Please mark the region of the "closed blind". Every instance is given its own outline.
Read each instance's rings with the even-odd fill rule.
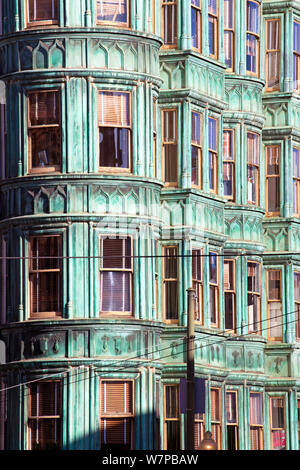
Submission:
[[[29,98],[29,108],[30,125],[33,126],[42,125],[59,124],[59,95],[57,91],[49,91],[45,92],[30,93]]]
[[[28,0],[29,20],[30,22],[34,21],[53,20],[58,19],[58,0]]]
[[[98,95],[98,112],[99,126],[118,127],[130,127],[130,97],[129,93],[113,92],[104,92],[100,91]]]
[[[101,384],[101,415],[116,415],[133,414],[133,406],[132,381],[102,381]]]

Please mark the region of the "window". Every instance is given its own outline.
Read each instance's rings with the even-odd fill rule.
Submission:
[[[204,420],[205,416],[203,413],[195,413],[195,417],[194,421],[195,425],[195,432],[194,430],[195,436],[195,444],[194,449],[196,450],[200,450],[200,445],[203,439],[204,439],[205,429],[205,424]]]
[[[195,296],[195,320],[203,324],[203,291],[202,268],[202,250],[198,249],[192,249],[192,277],[193,287],[196,293]]]
[[[295,316],[295,328],[296,338],[300,340],[300,272],[294,272],[294,288]]]
[[[192,134],[191,157],[191,171],[192,185],[197,187],[202,188],[202,121],[201,114],[193,111],[192,114]]]
[[[155,97],[153,100],[153,149],[154,169],[154,176],[157,177],[157,100]]]
[[[208,34],[209,54],[210,56],[217,59],[218,57],[218,0],[208,0]]]
[[[158,242],[156,239],[154,243],[155,255],[154,265],[155,271],[155,304],[156,320],[158,320],[159,312],[159,306],[158,299],[159,291],[158,293],[159,287],[158,288],[159,278],[159,266],[160,260],[158,252]]]
[[[259,62],[260,33],[260,9],[259,4],[253,1],[247,1],[247,30],[246,53],[246,68],[247,72],[254,75],[258,76]]]
[[[273,19],[271,20],[266,20],[266,90],[271,91],[280,90],[280,19]]]
[[[132,240],[130,237],[125,238],[117,237],[112,239],[102,237],[100,241],[100,251],[101,255],[100,268],[100,314],[133,315],[132,297],[133,285]]]
[[[164,275],[163,284],[164,314],[164,320],[168,322],[178,322],[178,255],[178,246],[167,246],[163,248],[163,264],[164,266],[163,271]]]
[[[131,128],[130,105],[130,93],[126,92],[122,92],[100,91],[98,95],[98,108],[99,130],[99,153],[100,157],[99,164],[100,170],[107,170],[119,172],[125,171],[126,172],[131,171],[130,151],[131,145]]]
[[[211,431],[213,440],[216,442],[218,451],[222,449],[222,426],[221,409],[222,411],[221,402],[221,389],[217,388],[212,388],[210,393],[211,403]]]
[[[179,401],[179,385],[164,385],[164,396],[165,400],[164,413],[164,450],[172,450],[176,451],[180,450],[180,424]]]
[[[293,206],[294,214],[295,216],[300,217],[300,157],[299,159],[300,153],[300,149],[295,147],[293,149]]]
[[[259,263],[253,262],[248,262],[247,267],[247,271],[248,307],[248,333],[260,333],[261,329],[260,324],[260,267]]]
[[[97,0],[97,24],[110,25],[115,25],[119,27],[129,27],[129,15],[130,9],[129,0]]]
[[[251,132],[247,132],[247,202],[255,205],[259,205],[259,147],[260,139],[259,135]]]
[[[280,215],[280,146],[278,145],[274,146],[269,144],[266,148],[266,203],[267,215]]]
[[[264,446],[263,435],[263,425],[264,421],[263,414],[263,398],[262,393],[258,392],[250,392],[250,440],[251,450],[263,450]]]
[[[101,380],[101,387],[100,422],[101,451],[108,449],[117,451],[120,450],[131,450],[133,447],[134,409],[134,400],[133,381],[127,380],[123,381],[119,380]]]
[[[224,260],[224,281],[225,303],[225,329],[230,330],[236,331],[236,318],[235,285],[235,260]]]
[[[218,190],[218,124],[216,119],[209,117],[208,120],[208,128],[209,136],[208,134],[209,143],[208,147],[209,155],[209,190],[217,194]]]
[[[218,257],[217,253],[211,252],[209,254],[209,282],[210,304],[210,317],[212,326],[219,327],[219,288]]]
[[[191,32],[192,40],[192,48],[196,49],[197,51],[201,51],[201,37],[202,33],[201,26],[201,0],[191,0],[191,26],[192,34]]]
[[[163,33],[162,35],[165,47],[174,48],[177,46],[177,0],[171,1],[173,0],[162,0],[162,21]]]
[[[231,129],[227,129],[223,131],[223,179],[224,195],[229,201],[233,201],[235,196],[235,168],[234,145],[234,131]]]
[[[42,91],[40,92],[30,92],[28,96],[28,121],[29,163],[28,161],[29,172],[34,173],[61,171],[61,137],[60,114],[60,95],[58,91]]]
[[[300,400],[298,397],[297,402],[297,417],[298,419],[297,418],[298,428],[298,447],[300,450]]]
[[[62,256],[61,236],[40,236],[30,238],[30,270],[29,274],[30,296],[30,318],[48,318],[61,316],[61,302],[62,276],[61,261],[60,257]]]
[[[271,419],[271,446],[272,450],[279,450],[284,448],[286,443],[285,438],[285,414],[284,397],[270,397]]]
[[[267,273],[267,281],[268,285],[267,289],[268,299],[268,339],[274,341],[282,340],[282,313],[281,290],[281,270],[268,270]]]
[[[44,381],[29,385],[28,406],[28,448],[31,450],[51,450],[60,449],[61,445],[61,423],[62,408],[61,383],[57,381]]]
[[[224,0],[224,47],[225,63],[227,67],[230,71],[234,71],[234,0]]]
[[[300,34],[300,23],[294,20],[293,25],[293,88],[298,91],[300,88]]]
[[[35,26],[47,24],[58,24],[58,0],[27,0],[27,18],[28,26]]]
[[[238,415],[238,400],[237,402],[238,395],[238,391],[226,391],[226,405],[227,427],[227,450],[239,450],[239,438]]]
[[[177,156],[178,147],[177,140],[177,110],[171,109],[166,109],[162,111],[163,123],[163,178],[167,186],[176,186],[177,184],[178,165]]]

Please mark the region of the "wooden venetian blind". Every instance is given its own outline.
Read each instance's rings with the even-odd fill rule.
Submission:
[[[133,385],[131,381],[102,381],[101,384],[101,416],[108,415],[112,416],[117,415],[133,415]]]
[[[32,384],[30,388],[30,417],[47,417],[60,416],[61,410],[61,402],[60,383],[56,382],[43,382],[36,384]]]
[[[30,93],[29,96],[29,120],[30,118],[29,126],[39,126],[44,125],[59,124],[59,93],[56,91],[48,91],[44,92]]]
[[[215,389],[212,389],[211,392],[211,421],[219,421],[220,419],[220,409],[219,394],[219,390]]]
[[[29,20],[30,22],[34,21],[53,20],[58,18],[58,0],[28,0],[28,4]]]
[[[102,269],[130,269],[132,264],[131,261],[131,238],[127,237],[129,238],[124,239],[120,238],[112,239],[102,239]]]
[[[129,93],[113,92],[104,92],[100,91],[98,95],[98,112],[99,126],[116,127],[130,127],[130,97]]]

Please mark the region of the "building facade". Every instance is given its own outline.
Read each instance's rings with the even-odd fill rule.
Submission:
[[[211,0],[1,0],[0,76],[5,85],[6,101],[0,104],[1,240],[1,336],[6,348],[6,363],[0,366],[0,447],[7,449],[160,449],[177,450],[185,448],[185,415],[180,412],[180,379],[186,377],[187,321],[187,288],[195,287],[195,376],[205,379],[205,413],[195,415],[195,449],[199,448],[205,430],[210,430],[220,449],[299,449],[300,425],[300,195],[300,1]]]

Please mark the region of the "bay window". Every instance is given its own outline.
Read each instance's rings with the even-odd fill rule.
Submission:
[[[130,4],[129,0],[97,0],[97,24],[105,25],[109,25],[121,27],[129,27],[129,22]]]
[[[255,262],[247,262],[247,296],[248,324],[248,333],[260,333],[261,329],[260,322],[260,264]]]
[[[54,24],[58,24],[59,6],[59,0],[27,0],[27,24],[29,27],[34,26]]]
[[[271,91],[280,90],[280,19],[270,19],[266,21],[266,90]]]
[[[201,188],[202,186],[202,119],[201,114],[193,111],[192,114],[192,134],[191,157],[191,171],[192,185]]]
[[[281,270],[268,270],[267,273],[267,285],[268,319],[268,339],[272,341],[277,341],[282,340],[282,311],[281,288]]]
[[[257,2],[248,0],[247,3],[247,30],[246,53],[246,69],[248,73],[253,75],[258,76],[259,72],[259,59],[260,37],[260,7]]]
[[[247,132],[247,202],[255,205],[259,205],[259,165],[260,159],[259,154],[260,138],[258,134],[251,132]]]
[[[101,380],[100,415],[100,424],[101,450],[104,451],[107,449],[118,451],[123,450],[129,450],[133,449],[134,424],[134,392],[133,381],[129,380]]]
[[[28,164],[29,173],[37,173],[61,171],[61,135],[60,112],[60,94],[58,90],[52,91],[29,92],[28,96],[28,151],[29,155]]]
[[[59,381],[43,381],[29,385],[28,404],[28,450],[59,450],[61,446],[62,405],[61,384]]]
[[[133,250],[131,237],[124,237],[106,238],[102,237],[100,240],[100,251],[101,255],[100,266],[100,314],[105,315],[114,314],[131,316],[133,313],[133,307],[132,303],[133,295],[133,269],[132,254]]]
[[[263,432],[264,428],[263,405],[263,396],[261,392],[250,392],[249,401],[250,399],[250,446],[251,450],[263,450],[264,446]]]
[[[60,317],[62,308],[61,296],[62,282],[62,263],[60,258],[62,253],[61,236],[35,236],[30,239],[30,261],[29,265],[30,307],[30,319],[43,318]]]
[[[266,209],[267,215],[280,215],[280,145],[267,145],[266,148]]]
[[[225,63],[229,71],[234,71],[234,0],[224,0],[224,47]]]
[[[234,201],[235,191],[235,168],[234,145],[234,131],[231,129],[225,129],[223,132],[223,178],[224,196],[230,201]]]
[[[99,144],[99,166],[100,170],[104,171],[127,172],[131,171],[131,130],[130,93],[125,92],[99,91],[98,96]]]
[[[162,35],[164,43],[164,47],[172,48],[176,48],[177,44],[177,0],[162,0]]]

